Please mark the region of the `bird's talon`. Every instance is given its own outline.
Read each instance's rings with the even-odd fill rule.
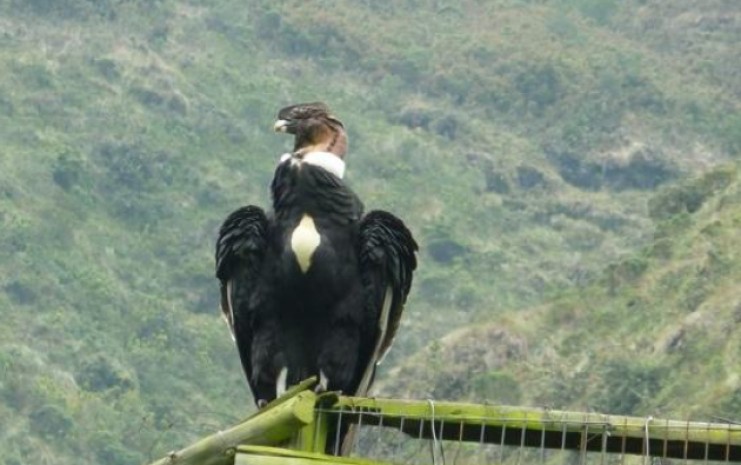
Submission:
[[[268,401],[264,399],[259,399],[257,402],[257,407],[258,409],[262,409],[266,407],[268,403]]]

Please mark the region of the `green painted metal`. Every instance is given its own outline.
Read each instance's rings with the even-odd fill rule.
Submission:
[[[235,465],[318,465],[322,464],[333,465],[384,465],[384,463],[366,459],[343,457],[338,457],[317,453],[290,450],[279,448],[256,446],[239,446],[235,458]]]
[[[380,425],[399,430],[415,438],[428,439],[444,440],[532,447],[648,455],[658,457],[725,461],[741,461],[741,425],[682,421],[507,406],[430,401],[344,397],[331,393],[315,394],[316,379],[310,379],[302,383],[237,426],[210,436],[178,452],[174,452],[150,465],[271,465],[280,463],[292,465],[335,464],[368,465],[378,463],[370,460],[325,455],[326,448],[335,441],[338,422],[358,426]]]
[[[305,391],[312,390],[318,383],[317,377],[310,377],[289,389],[280,397],[270,403],[262,409],[257,411],[253,416],[261,415],[270,410],[282,404],[291,400],[292,398]]]
[[[339,401],[339,395],[335,392],[326,392],[318,395],[316,404],[314,421],[301,429],[296,436],[292,444],[292,449],[308,452],[324,453],[326,449],[326,444],[330,441],[329,434],[334,428],[336,421],[334,414],[325,410],[329,409]]]
[[[232,465],[237,446],[241,444],[270,445],[277,445],[291,439],[301,428],[314,421],[314,411],[317,396],[313,391],[291,392],[276,402],[236,426],[203,439],[192,445],[178,452],[174,452],[152,464],[153,465]]]
[[[382,423],[386,427],[402,429],[407,435],[431,439],[433,423],[437,439],[510,445],[648,455],[661,457],[734,461],[741,461],[741,425],[683,421],[577,412],[521,407],[430,401],[342,397],[329,411],[341,412],[344,421],[356,424],[361,416],[364,426]],[[584,439],[604,436],[604,441],[588,441]]]

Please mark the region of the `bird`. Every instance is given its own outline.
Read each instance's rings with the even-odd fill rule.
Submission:
[[[410,230],[401,219],[382,209],[365,213],[362,201],[344,180],[348,138],[344,125],[322,101],[292,105],[279,110],[273,130],[294,136],[293,150],[280,157],[270,186],[272,207],[268,212],[255,205],[243,206],[229,214],[219,229],[215,249],[215,274],[219,281],[222,313],[231,331],[248,384],[258,408],[262,408],[294,385],[312,376],[317,378],[316,391],[338,391],[346,395],[366,395],[373,382],[377,366],[389,350],[397,332],[416,268],[418,246]]]

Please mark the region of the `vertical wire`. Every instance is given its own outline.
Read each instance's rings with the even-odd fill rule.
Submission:
[[[322,417],[325,415],[321,410],[315,410],[315,414],[317,419],[317,422],[313,430],[313,439],[312,437],[313,448],[315,452],[318,450],[319,432],[321,428]],[[326,445],[326,443],[322,449],[322,452],[324,452]]]
[[[422,440],[424,423],[421,418],[417,417],[418,422],[419,420],[418,440],[416,441],[417,447],[410,447],[410,452],[404,460],[404,463],[407,464],[415,457],[420,454],[423,449],[425,444]],[[402,439],[402,446],[404,441]],[[411,434],[408,436],[412,436]]]
[[[605,423],[602,428],[601,445],[601,452],[600,465],[605,465],[606,452],[607,446],[607,442],[609,433],[608,430],[607,423]]]
[[[377,432],[378,430],[377,437],[376,446],[376,450],[381,451],[383,445],[390,441],[384,441],[383,438],[384,433],[383,422],[384,418],[382,414],[378,414],[379,422]],[[387,450],[383,450],[384,454]]]
[[[453,463],[453,465],[456,465],[463,445],[464,431],[464,422],[462,419],[459,423],[459,432],[456,452],[454,456]]]
[[[650,456],[650,444],[649,425],[653,418],[652,416],[648,416],[645,421],[644,426],[645,444],[643,460],[643,465],[647,465],[647,461]]]
[[[706,440],[705,443],[704,460],[705,465],[707,465],[708,461],[709,451],[709,443],[707,439]],[[706,438],[709,436],[710,428],[710,423],[706,423],[706,431],[707,433]]]
[[[587,446],[589,430],[589,423],[586,419],[584,422],[584,427],[582,431],[582,434],[580,448],[580,462],[579,460],[580,465],[586,465],[587,457]]]
[[[685,432],[685,436],[684,447],[683,453],[684,465],[687,465],[688,461],[688,452],[689,434],[690,424],[689,420],[687,420]]]
[[[428,399],[431,411],[430,425],[431,437],[432,441],[430,443],[431,453],[433,465],[438,465],[436,449],[437,441],[437,437],[435,427],[435,409],[434,400]]]
[[[566,442],[567,430],[567,425],[564,421],[562,424],[561,450],[562,452],[565,451]],[[563,421],[563,416],[562,419]]]
[[[501,465],[504,461],[504,447],[506,431],[507,427],[506,423],[506,419],[502,425],[502,429],[500,441],[499,458],[499,462]]]
[[[485,454],[485,446],[484,446],[486,426],[486,425],[483,419],[482,421],[479,440],[479,465],[483,465]]]
[[[342,423],[342,418],[344,411],[344,406],[341,406],[337,419],[336,429],[335,434],[334,451],[334,455],[338,457],[339,453],[340,431]]]
[[[520,446],[519,446],[517,458],[516,463],[518,465],[520,464],[523,452],[525,445],[526,427],[526,423],[523,423],[521,430]]]
[[[420,417],[419,422],[419,427],[418,440],[420,444],[420,446],[409,458],[410,461],[413,457],[421,452],[423,446],[422,437],[423,439],[424,423],[424,419]]]
[[[545,425],[542,425],[541,431],[540,452],[540,460],[541,464],[545,464],[545,457],[546,453],[545,446]]]
[[[567,424],[564,420],[563,414],[560,419],[561,423],[561,438],[560,449],[559,460],[564,461],[567,432]]]
[[[444,437],[443,433],[444,431],[444,427],[445,423],[444,420],[441,420],[440,430],[439,435],[438,447],[441,459],[442,464],[445,465],[444,442],[443,444]],[[434,423],[433,426],[434,428]]]
[[[725,457],[725,461],[727,464],[730,460],[730,456],[731,436],[731,425],[729,422],[727,425],[726,446]]]
[[[668,445],[669,425],[669,421],[667,418],[665,421],[664,439],[663,444],[663,453],[662,455],[663,459],[667,459],[668,449]]]
[[[621,441],[621,465],[624,465],[625,461],[626,450],[627,442],[627,433],[628,419],[627,417],[623,417],[624,422],[623,427],[624,425]]]
[[[398,438],[403,438],[404,430],[405,416],[402,415],[400,421],[399,428],[399,432],[402,434],[399,434]],[[397,457],[401,456],[401,454],[404,442],[403,440],[398,440],[398,445],[396,448],[396,452],[394,456]]]
[[[434,428],[434,423],[431,422],[432,441],[430,443],[430,451],[432,459],[433,465],[437,465],[437,457],[435,445],[436,439],[435,435],[436,435]]]
[[[356,432],[351,439],[351,445],[350,443],[348,454],[352,454],[356,446],[359,441],[362,434],[363,419],[364,413],[361,409],[358,415],[357,431]]]

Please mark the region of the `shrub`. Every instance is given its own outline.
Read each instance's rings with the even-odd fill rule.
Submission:
[[[733,166],[721,166],[706,173],[700,177],[664,189],[649,200],[649,216],[655,220],[664,220],[682,213],[693,213],[700,209],[707,199],[720,190],[730,185],[737,176],[737,169]]]
[[[470,383],[471,392],[473,399],[477,401],[494,400],[498,403],[513,405],[519,404],[522,395],[522,391],[519,384],[510,374],[499,371],[493,371],[479,374],[471,378]]]
[[[612,414],[641,414],[639,408],[643,402],[655,398],[662,385],[668,370],[654,362],[644,361],[638,358],[627,360],[612,360],[607,362],[599,374],[601,379],[594,397],[594,407],[601,411],[608,412]]]
[[[124,391],[134,389],[137,384],[134,375],[116,360],[102,354],[98,354],[84,361],[76,376],[77,381],[84,390],[95,392],[104,391],[113,388],[118,388]]]
[[[532,66],[518,74],[515,78],[515,87],[521,93],[524,100],[528,102],[536,114],[540,114],[545,108],[557,102],[560,97],[561,89],[560,77],[555,69],[551,64]]]
[[[52,178],[55,183],[65,191],[69,191],[75,186],[81,184],[86,174],[82,159],[76,154],[66,151],[58,155],[52,169]]]
[[[72,428],[74,424],[73,419],[61,408],[55,405],[48,404],[34,410],[29,417],[31,430],[35,433],[47,439],[55,438],[60,439],[65,437]]]

